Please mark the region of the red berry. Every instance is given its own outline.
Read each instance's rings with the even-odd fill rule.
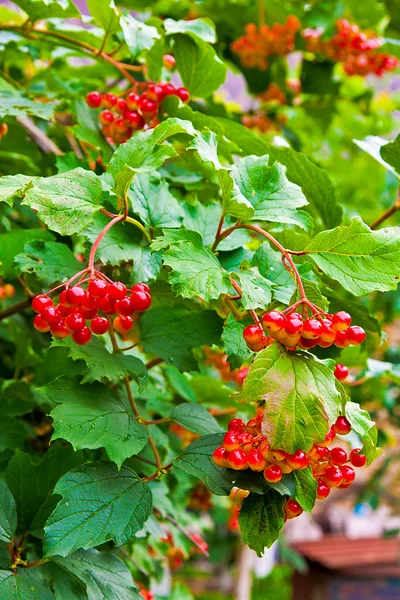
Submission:
[[[228,430],[231,431],[235,431],[240,432],[242,431],[245,424],[243,420],[238,418],[231,420],[228,425]]]
[[[350,423],[345,416],[339,416],[336,421],[333,427],[334,427],[335,433],[340,435],[344,435],[348,434],[351,430],[352,428]]]
[[[285,328],[286,324],[286,320],[283,314],[277,311],[271,311],[264,314],[262,318],[262,325],[264,329],[269,331],[270,333],[274,333],[280,331]]]
[[[42,311],[41,315],[46,322],[51,326],[58,324],[62,319],[62,315],[60,311],[60,310],[53,306],[48,306]]]
[[[93,309],[88,308],[83,305],[81,305],[79,309],[80,313],[82,314],[85,319],[91,319],[97,316],[98,312],[97,308],[93,308]]]
[[[117,132],[125,132],[127,128],[127,125],[123,117],[118,117],[114,122],[114,131]]]
[[[113,323],[113,327],[118,333],[123,334],[127,332],[131,329],[133,325],[133,321],[131,317],[129,316],[119,315],[114,318]]]
[[[330,343],[334,342],[336,335],[336,331],[337,330],[333,329],[332,322],[330,319],[324,319],[322,323],[322,327],[320,335],[321,340],[325,342]]]
[[[92,332],[97,335],[102,335],[106,333],[109,329],[109,324],[108,320],[104,317],[101,317],[97,316],[92,319],[90,324]]]
[[[87,94],[86,98],[86,102],[90,108],[94,108],[92,109],[98,108],[101,104],[102,98],[100,93],[95,91],[92,91]]]
[[[303,512],[303,510],[299,503],[295,500],[293,499],[289,499],[285,501],[284,507],[284,511],[287,518],[290,519],[300,516]]]
[[[285,460],[287,465],[294,469],[303,469],[307,467],[309,463],[309,459],[306,454],[303,450],[299,449],[293,454],[287,454]]]
[[[290,335],[293,335],[301,333],[303,328],[303,322],[301,318],[301,317],[294,313],[287,315],[286,319],[285,328],[286,332]]]
[[[162,86],[153,83],[149,85],[146,91],[146,95],[148,99],[158,102],[162,101],[162,100],[164,96],[164,91]]]
[[[100,123],[104,125],[111,124],[114,122],[114,117],[113,113],[109,110],[103,110],[99,115],[99,119]]]
[[[144,117],[152,117],[157,111],[158,107],[157,103],[152,100],[148,99],[144,94],[140,97],[139,108],[141,112]]]
[[[342,472],[343,478],[343,483],[352,483],[355,479],[355,472],[353,468],[349,466],[345,465],[344,465],[340,467]]]
[[[264,472],[264,477],[268,482],[272,483],[276,483],[282,479],[282,475],[283,475],[281,467],[275,464],[273,464],[265,469]]]
[[[87,294],[85,290],[78,286],[73,286],[73,287],[66,290],[66,299],[69,305],[72,306],[78,306],[78,305],[83,303],[85,299]]]
[[[98,309],[107,314],[114,314],[116,311],[114,301],[107,295],[103,297],[102,297],[97,300],[97,305]]]
[[[253,442],[253,437],[249,432],[245,432],[239,433],[238,431],[238,440],[241,446],[246,446],[246,444],[249,450],[250,448],[249,444]]]
[[[265,336],[264,335],[263,330],[259,327],[255,325],[250,325],[245,328],[243,332],[243,336],[246,342],[252,344],[256,344],[262,341]]]
[[[353,449],[350,453],[350,461],[353,466],[358,467],[362,467],[366,465],[367,460],[365,455],[361,454],[361,449],[359,448],[355,448],[357,449]]]
[[[114,94],[110,93],[104,93],[102,97],[101,103],[105,108],[110,109],[114,107],[117,103],[117,98]]]
[[[116,301],[115,306],[117,310],[118,313],[125,316],[131,316],[134,312],[135,310],[133,306],[130,298],[126,297],[121,300]]]
[[[223,446],[229,451],[240,448],[239,433],[240,432],[233,430],[229,430],[224,436],[223,442]]]
[[[176,63],[175,57],[169,54],[165,54],[163,57],[163,63],[164,67],[170,70],[172,70],[174,67]]]
[[[343,476],[340,468],[332,466],[328,468],[325,472],[325,480],[329,487],[335,487],[339,486],[342,482]]]
[[[145,121],[141,115],[136,111],[128,111],[124,113],[124,118],[127,124],[135,130],[138,130],[143,129],[144,125],[145,125]]]
[[[127,291],[126,287],[123,283],[119,282],[114,282],[109,286],[108,293],[109,297],[114,300],[119,300],[123,299],[126,295]]]
[[[339,381],[344,380],[348,377],[349,373],[348,369],[345,365],[341,364],[336,364],[335,367],[334,371],[334,375]]]
[[[327,446],[331,443],[335,436],[335,431],[333,425],[328,432],[324,440],[318,443],[320,444],[317,445],[322,446]]]
[[[32,303],[31,305],[33,310],[37,313],[42,313],[45,308],[52,305],[52,300],[48,296],[43,294],[39,294],[33,298]]]
[[[176,90],[176,95],[180,98],[182,102],[186,103],[189,99],[190,98],[190,94],[188,90],[186,88],[182,87],[181,87]]]
[[[130,300],[132,306],[134,310],[141,312],[147,310],[151,306],[152,300],[150,294],[144,291],[136,291],[132,293]]]
[[[68,303],[67,296],[67,290],[65,289],[60,293],[59,300],[60,305],[61,305],[66,308],[70,308],[72,306]]]
[[[329,458],[331,462],[337,465],[343,465],[347,460],[348,459],[347,454],[345,450],[339,447],[335,447],[331,449],[329,454]]]
[[[216,449],[213,454],[213,459],[216,464],[221,467],[225,467],[228,466],[227,463],[227,459],[229,452],[225,448],[221,446]]]
[[[122,116],[124,115],[124,114],[127,110],[128,109],[126,100],[122,98],[118,98],[117,100],[116,107],[116,112]]]
[[[357,345],[361,343],[365,340],[366,336],[364,329],[358,326],[353,326],[348,329],[346,333],[346,337],[350,344],[353,345]]]
[[[351,317],[347,312],[343,311],[339,311],[339,312],[334,314],[332,317],[332,328],[337,331],[345,331],[349,328],[351,321]]]
[[[320,338],[318,338],[318,337],[314,339],[310,338],[306,338],[302,336],[300,336],[300,341],[299,339],[298,345],[303,349],[310,349],[318,345],[319,343]]]
[[[71,331],[79,331],[85,327],[85,317],[80,313],[72,313],[66,317],[65,320],[65,324],[67,328]]]
[[[176,91],[176,87],[169,83],[165,83],[167,84],[163,84],[163,88],[164,96],[173,95],[175,95]]]
[[[229,467],[235,470],[242,470],[247,468],[247,454],[241,449],[235,449],[230,451],[227,458],[227,463]]]
[[[257,472],[262,471],[266,468],[267,462],[259,449],[252,449],[247,455],[247,461],[249,466],[252,470]]]
[[[60,322],[50,328],[50,332],[53,336],[54,337],[58,339],[63,339],[67,337],[70,333],[69,329],[66,326],[63,321],[60,321]]]
[[[50,325],[44,320],[40,314],[37,314],[34,318],[33,322],[34,328],[40,332],[48,332],[50,329]]]
[[[347,337],[347,331],[337,331],[334,343],[338,348],[345,348],[349,346],[350,342]]]
[[[142,291],[146,292],[150,295],[151,294],[150,289],[148,285],[144,283],[138,283],[133,286],[131,291],[134,292],[138,291]]]
[[[320,480],[318,483],[317,492],[316,496],[319,500],[327,498],[329,495],[331,490],[330,488],[327,484]]]
[[[319,461],[320,460],[326,458],[329,453],[329,449],[325,446],[316,445],[315,447],[314,445],[315,450],[314,454],[313,452],[312,458]]]
[[[139,95],[133,92],[132,92],[130,93],[129,93],[126,99],[126,101],[128,109],[133,111],[137,110],[139,105],[140,97]]]
[[[82,330],[72,332],[72,337],[73,341],[79,345],[86,345],[90,340],[92,336],[90,329],[86,326],[81,329]]]
[[[309,339],[315,339],[319,337],[321,333],[322,329],[322,323],[318,320],[314,318],[311,318],[304,321],[303,325],[302,338]]]

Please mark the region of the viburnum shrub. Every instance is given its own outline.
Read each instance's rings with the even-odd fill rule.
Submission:
[[[385,502],[391,503],[391,448],[398,421],[396,409],[399,355],[395,333],[399,313],[400,237],[398,228],[400,143],[392,140],[394,101],[385,77],[397,64],[396,31],[375,32],[376,10],[363,14],[346,0],[328,14],[318,3],[290,3],[290,9],[272,2],[142,2],[135,16],[116,0],[87,1],[89,14],[82,15],[72,1],[17,0],[1,10],[0,195],[0,454],[2,465],[0,484],[0,600],[88,600],[193,599],[187,584],[199,569],[187,563],[209,560],[230,568],[243,541],[260,555],[281,536],[286,521],[309,512],[318,521],[326,503],[361,497],[376,506],[378,490],[385,489]],[[378,435],[387,456],[379,461]],[[379,7],[380,25],[390,21]]]

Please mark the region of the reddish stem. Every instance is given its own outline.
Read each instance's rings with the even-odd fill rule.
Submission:
[[[93,276],[95,271],[94,266],[95,255],[99,245],[101,241],[109,230],[117,223],[122,221],[125,219],[125,215],[119,215],[112,219],[103,229],[93,244],[90,252],[88,264],[88,268]]]

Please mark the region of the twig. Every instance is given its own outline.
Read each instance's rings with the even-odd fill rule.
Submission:
[[[165,361],[163,359],[159,357],[156,357],[152,359],[146,364],[146,369],[149,370]]]
[[[0,311],[0,321],[14,314],[21,312],[26,309],[29,308],[30,304],[30,299],[26,299],[17,303],[5,308],[1,310]]]
[[[163,515],[158,509],[153,509],[153,513],[159,518],[163,518],[168,521],[177,529],[188,539],[199,549],[202,554],[208,557],[209,555],[208,551],[203,548],[201,544],[199,544],[185,528],[181,525],[171,516],[167,513]]]
[[[374,221],[370,227],[371,231],[375,229],[391,216],[400,209],[400,196],[399,196],[392,206],[388,209],[379,217]]]
[[[46,153],[52,153],[56,155],[62,155],[63,153],[61,149],[40,129],[34,124],[32,120],[24,117],[17,117],[17,121],[27,130],[28,134],[37,144],[42,151]]]

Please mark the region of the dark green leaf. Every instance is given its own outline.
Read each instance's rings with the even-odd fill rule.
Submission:
[[[54,600],[54,597],[48,586],[48,583],[43,580],[38,573],[34,572],[30,569],[24,569],[15,573],[8,571],[0,571],[0,595],[3,600]]]
[[[11,542],[15,534],[17,523],[17,517],[15,501],[8,487],[4,481],[0,479],[0,541],[5,542]]]
[[[252,356],[252,352],[249,349],[243,337],[243,332],[245,325],[240,322],[235,320],[234,316],[230,314],[225,324],[222,336],[222,340],[224,344],[225,353],[227,354],[229,363],[232,369],[240,368],[246,360],[247,360]]]
[[[17,275],[18,271],[13,265],[15,256],[23,251],[25,244],[30,242],[35,239],[40,240],[50,240],[54,239],[51,233],[45,230],[37,228],[39,229],[15,229],[0,235],[0,274],[5,278],[10,278]]]
[[[134,212],[138,214],[145,225],[152,228],[179,228],[182,223],[184,212],[176,198],[170,193],[168,183],[157,173],[152,174],[144,173],[136,176],[129,191],[129,197],[131,201]]]
[[[245,271],[245,270],[230,274],[238,280],[242,291],[242,297],[240,301],[243,308],[247,310],[260,308],[265,309],[271,301],[271,282],[261,276],[261,275],[257,268],[255,268]]]
[[[39,281],[41,281],[48,286],[54,282],[63,281],[69,278],[82,269],[82,263],[76,259],[73,253],[66,245],[54,242],[47,242],[40,240],[36,240],[24,245],[24,251],[16,256],[14,262],[20,273],[35,273]]]
[[[363,443],[362,451],[367,457],[367,463],[368,465],[380,455],[381,449],[377,447],[378,433],[375,423],[371,420],[368,412],[360,407],[360,405],[354,402],[347,402],[345,408],[347,417],[351,424],[353,431],[359,435]]]
[[[200,435],[203,435],[211,433],[216,433],[222,431],[221,427],[213,416],[202,406],[195,404],[188,404],[184,403],[174,407],[170,415],[170,418],[177,423],[181,425],[186,429]]]
[[[107,33],[114,33],[120,30],[119,22],[120,12],[115,5],[114,0],[87,0],[87,5],[91,14],[99,26]]]
[[[389,163],[395,170],[399,177],[400,175],[400,136],[396,136],[398,137],[392,142],[381,147],[380,153],[385,162]]]
[[[293,471],[293,475],[296,483],[296,492],[294,497],[305,511],[311,512],[315,504],[317,487],[317,480],[313,476],[310,468],[308,466],[306,469]]]
[[[264,496],[253,494],[244,499],[239,514],[239,523],[244,542],[251,548],[256,551],[257,555],[261,556],[266,548],[269,548],[277,540],[284,525],[284,515],[283,511],[284,499],[280,494],[273,490],[271,490]]]

